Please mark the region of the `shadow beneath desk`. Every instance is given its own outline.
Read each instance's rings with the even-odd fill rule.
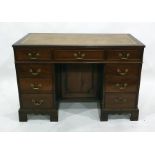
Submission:
[[[109,114],[108,119],[109,120],[113,120],[126,119],[130,121],[130,114],[120,114],[122,115],[116,114]]]
[[[93,120],[99,120],[99,115],[97,107],[97,102],[61,102],[59,108],[59,113],[60,117],[58,117],[62,120],[67,119],[69,117],[74,117],[76,115],[78,117],[85,117],[89,118],[88,117]],[[61,118],[61,114],[63,115]]]
[[[97,109],[97,104],[99,103],[95,102],[60,102],[60,107],[58,108],[64,109],[68,109],[72,108],[77,109]]]

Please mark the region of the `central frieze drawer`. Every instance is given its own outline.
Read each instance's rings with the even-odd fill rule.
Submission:
[[[47,78],[42,79],[36,78],[33,79],[29,78],[21,78],[20,80],[19,78],[20,85],[21,89],[20,87],[22,93],[52,93],[50,92],[54,89],[53,88],[52,80]]]
[[[78,60],[103,60],[104,58],[104,50],[55,50],[54,53],[54,59],[57,60],[75,60],[73,61]]]

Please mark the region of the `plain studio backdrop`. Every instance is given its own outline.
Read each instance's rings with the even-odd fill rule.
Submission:
[[[0,23],[0,91],[0,131],[155,131],[155,103],[154,105],[155,97],[155,81],[154,83],[155,75],[155,69],[154,71],[155,63],[155,23],[68,23],[19,23],[15,22],[13,23]],[[61,103],[59,113],[59,122],[50,122],[48,116],[37,116],[31,115],[31,117],[28,117],[28,122],[22,123],[18,121],[18,112],[19,106],[18,93],[16,79],[16,74],[14,64],[14,56],[12,46],[12,44],[22,37],[28,33],[42,33],[130,33],[146,45],[146,47],[144,50],[144,55],[141,79],[141,83],[139,97],[139,111],[140,109],[139,121],[131,122],[128,115],[110,115],[108,122],[100,122],[97,108],[96,103]]]

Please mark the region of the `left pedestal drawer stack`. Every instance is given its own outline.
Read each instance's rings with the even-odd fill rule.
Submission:
[[[33,113],[36,114],[46,114],[50,115],[50,120],[53,121],[58,121],[58,112],[55,97],[55,68],[54,64],[50,63],[49,63],[51,59],[51,53],[50,48],[46,48],[24,47],[14,47],[15,61],[16,70],[19,94],[20,105],[19,114],[19,121],[27,121],[27,114]]]

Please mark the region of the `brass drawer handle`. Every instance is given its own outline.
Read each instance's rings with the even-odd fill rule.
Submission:
[[[86,54],[85,53],[81,53],[80,51],[78,52],[73,54],[75,58],[76,59],[80,60],[84,59],[84,58]]]
[[[79,55],[76,53],[73,54],[75,58],[76,57]]]
[[[30,52],[28,53],[29,59],[34,60],[39,59],[37,58],[41,55],[37,52]]]
[[[115,98],[114,101],[116,103],[126,103],[127,101],[127,99],[126,98],[118,97],[119,98]]]
[[[32,69],[29,70],[30,73],[34,76],[36,76],[40,74],[41,73],[41,69],[40,68],[35,71]]]
[[[38,100],[32,99],[32,103],[36,106],[39,106],[44,103],[44,100],[42,99]]]
[[[123,60],[128,60],[128,59],[130,55],[130,53],[122,52],[117,55]]]
[[[30,84],[31,88],[34,90],[39,90],[42,86],[42,84],[36,84],[38,85],[34,84]]]
[[[128,85],[127,83],[116,83],[116,85],[115,86],[121,90],[126,89]]]
[[[118,74],[122,76],[126,75],[128,73],[128,69],[126,68],[123,73],[121,70],[121,69],[118,68],[117,71]]]

